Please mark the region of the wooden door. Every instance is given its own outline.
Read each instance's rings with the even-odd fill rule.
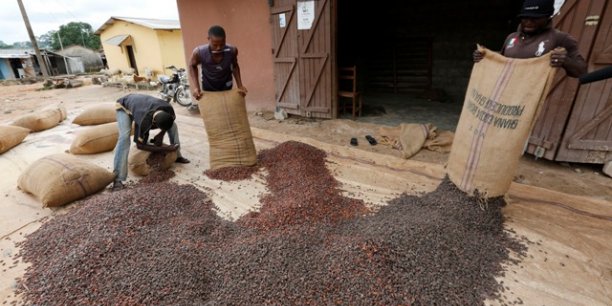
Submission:
[[[527,152],[546,159],[554,160],[559,149],[563,134],[578,91],[578,80],[567,76],[561,68],[556,76],[550,93],[544,104],[541,112],[530,137]],[[578,40],[579,49],[581,54],[586,58],[591,53],[593,42],[599,26],[587,26],[589,16],[602,16],[607,0],[567,0],[561,9],[561,14],[555,17],[553,21],[555,28],[569,33]]]
[[[293,0],[274,0],[271,7],[271,19],[272,25],[275,84],[276,105],[289,113],[307,117],[322,118],[334,118],[336,113],[335,80],[335,67],[334,46],[332,35],[334,29],[333,22],[332,0],[299,1]]]
[[[586,163],[602,163],[612,160],[612,79],[608,79],[581,86],[567,126],[565,134],[556,160]],[[607,3],[603,14],[590,16],[586,26],[598,27],[598,31],[589,61],[589,72],[612,65],[612,3]]]
[[[276,106],[285,109],[288,113],[300,115],[300,111],[299,107],[300,103],[299,73],[298,60],[299,56],[298,52],[297,37],[296,4],[295,0],[276,0],[271,8],[272,38],[272,48],[274,71],[275,92]]]

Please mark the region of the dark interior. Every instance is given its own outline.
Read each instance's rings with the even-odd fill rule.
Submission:
[[[344,0],[338,0],[337,17],[337,61],[339,67],[356,66],[359,91],[363,93],[364,113],[363,120],[373,115],[380,115],[383,109],[388,113],[438,112],[435,114],[424,114],[425,118],[404,118],[408,120],[425,120],[446,111],[451,118],[447,118],[447,129],[458,117],[473,63],[471,57],[477,42],[493,50],[499,50],[506,36],[517,28],[518,21],[516,17],[523,0],[485,0],[469,1],[443,0],[419,1],[385,1],[378,3]]]

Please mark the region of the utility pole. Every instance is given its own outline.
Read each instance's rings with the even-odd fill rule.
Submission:
[[[38,47],[38,45],[32,29],[27,15],[22,0],[17,0],[23,18],[33,47],[34,48],[39,65],[40,69],[43,74],[44,78],[48,78],[49,74],[46,63],[43,58]]]
[[[64,61],[66,69],[66,73],[69,74],[71,74],[69,66],[66,59],[66,56],[62,54],[62,57]],[[59,30],[56,32],[59,40],[60,46],[63,54],[64,52],[64,50],[60,34],[60,32]],[[61,31],[61,28],[60,29]]]

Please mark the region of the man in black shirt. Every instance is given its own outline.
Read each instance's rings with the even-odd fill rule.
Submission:
[[[119,136],[117,144],[115,148],[114,167],[114,172],[116,177],[112,187],[113,191],[118,190],[123,188],[123,182],[127,177],[128,158],[130,145],[129,140],[132,128],[132,122],[135,122],[134,141],[139,149],[154,152],[164,152],[177,151],[176,163],[189,163],[188,159],[182,157],[179,147],[180,146],[177,127],[175,123],[175,114],[171,105],[165,101],[154,97],[140,94],[130,94],[119,99],[116,104],[117,112],[117,121],[119,129]],[[152,140],[152,145],[149,141],[149,131],[153,129],[160,129],[160,131]],[[163,138],[166,132],[168,133],[171,146],[162,146]]]

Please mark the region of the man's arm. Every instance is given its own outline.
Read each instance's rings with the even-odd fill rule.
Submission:
[[[233,69],[232,73],[236,81],[237,86],[238,88],[241,92],[243,96],[246,96],[247,90],[243,85],[242,82],[241,78],[240,69],[238,62],[238,50],[236,47],[235,51],[236,53],[234,58]]]
[[[202,94],[199,81],[198,72],[198,66],[200,64],[199,50],[197,46],[193,51],[190,61],[189,66],[189,78],[191,85],[191,93],[193,98],[197,100],[201,98]]]
[[[560,67],[564,68],[568,76],[576,78],[579,77],[587,72],[587,64],[578,49],[577,41],[569,35],[567,35],[558,48],[554,49],[551,53],[551,65],[555,67]]]

